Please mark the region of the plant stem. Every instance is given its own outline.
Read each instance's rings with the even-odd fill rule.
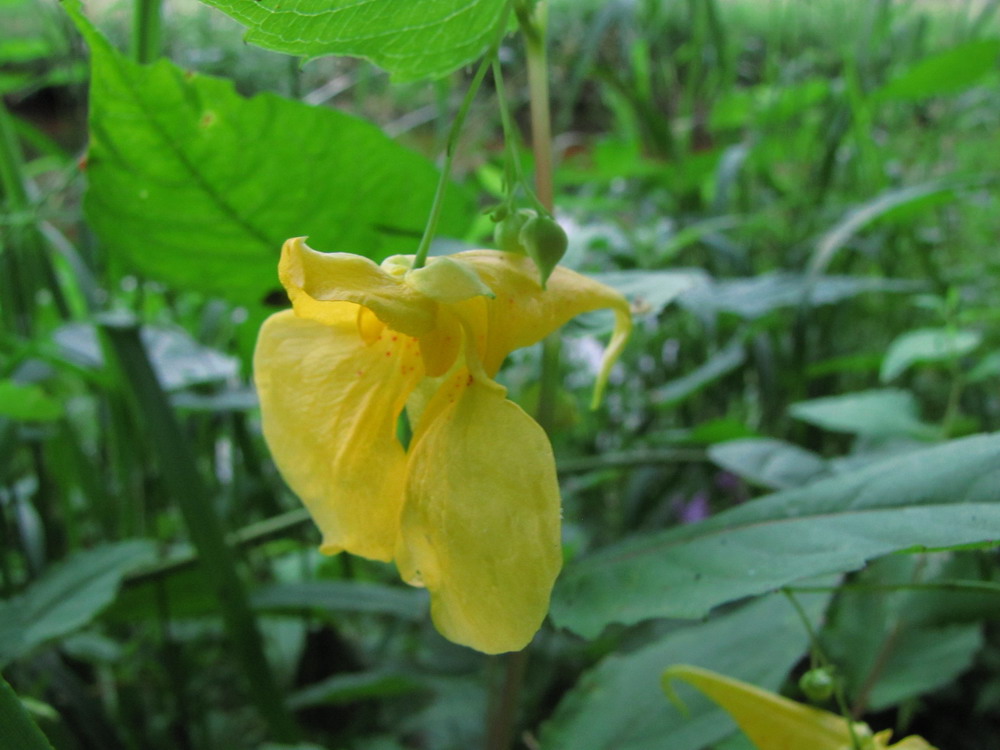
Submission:
[[[162,5],[161,0],[136,0],[134,10],[131,47],[132,58],[137,62],[143,64],[150,63],[158,57],[160,50],[161,24],[162,20]]]
[[[542,204],[535,192],[525,179],[518,151],[519,135],[512,121],[509,105],[506,94],[502,70],[499,60],[495,58],[493,62],[493,76],[501,118],[506,153],[505,166],[505,178],[507,182],[507,201],[512,201],[512,195],[518,187],[522,188],[531,202],[543,215],[550,214],[550,208]]]
[[[551,214],[554,206],[554,192],[552,162],[552,142],[545,33],[546,3],[542,0],[531,10],[526,3],[516,2],[516,12],[526,47],[532,129],[532,144],[536,168],[535,184],[537,196],[544,208]],[[488,715],[487,750],[506,750],[510,749],[518,714],[521,691],[527,666],[528,653],[527,649],[503,656],[503,680],[498,692],[491,694],[491,709]],[[541,375],[541,387],[537,414],[540,425],[548,432],[552,430],[558,384],[558,359],[560,344],[558,334],[552,334],[543,344]]]
[[[413,263],[412,269],[422,268],[426,263],[431,243],[434,237],[443,207],[444,198],[449,181],[460,134],[471,105],[487,71],[496,55],[503,36],[506,31],[509,6],[503,12],[499,21],[497,38],[482,60],[469,86],[449,131],[445,152],[445,159],[424,233],[418,246]]]
[[[540,201],[551,214],[554,207],[554,190],[551,123],[549,100],[549,86],[545,35],[546,31],[547,7],[545,1],[541,0],[535,7],[531,17],[523,7],[518,7],[518,19],[525,40],[527,59],[532,135],[532,147],[535,159],[536,177],[536,191]]]

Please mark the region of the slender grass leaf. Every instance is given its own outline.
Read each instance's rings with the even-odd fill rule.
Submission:
[[[674,750],[699,750],[737,731],[735,725],[722,710],[706,699],[685,692],[684,699],[689,712],[686,716],[669,703],[658,689],[664,669],[675,663],[689,663],[726,673],[769,689],[776,689],[808,646],[808,635],[798,615],[786,598],[774,594],[706,622],[680,627],[630,654],[610,656],[586,673],[563,699],[550,720],[542,727],[541,746],[553,750],[646,750],[653,747]],[[797,597],[812,622],[818,621],[830,596],[826,595],[804,595]]]
[[[892,342],[887,351],[880,370],[880,381],[889,383],[915,364],[931,362],[953,361],[974,351],[982,341],[982,336],[979,332],[970,330],[954,330],[943,328],[914,330],[904,333]]]
[[[77,553],[47,570],[45,574],[12,599],[0,603],[0,664],[21,657],[32,649],[53,639],[64,636],[90,623],[115,597],[125,575],[140,566],[149,563],[155,556],[155,546],[147,540],[129,540]]]
[[[63,410],[60,404],[49,396],[37,385],[16,383],[12,380],[0,380],[0,417],[21,421],[51,421],[59,419],[63,415]]]
[[[32,719],[14,691],[0,674],[0,747],[19,750],[52,750],[52,746]]]
[[[213,592],[235,657],[245,679],[249,694],[273,736],[281,741],[296,741],[300,732],[285,704],[263,650],[262,640],[231,550],[212,502],[212,497],[200,474],[188,440],[180,428],[165,394],[159,384],[137,328],[127,323],[117,323],[107,320],[103,329],[109,343],[108,351],[121,375],[121,380],[142,419],[159,462],[165,488],[180,510],[192,542],[199,556],[200,570]]]
[[[416,250],[430,208],[439,173],[428,160],[390,140],[372,124],[330,109],[311,107],[266,93],[247,99],[236,93],[231,82],[186,72],[164,60],[148,66],[137,65],[119,54],[81,15],[78,0],[67,0],[66,6],[92,49],[92,76],[90,106],[91,139],[86,168],[89,186],[84,205],[88,220],[108,249],[144,273],[183,288],[215,293],[244,304],[258,303],[279,290],[275,269],[281,244],[290,237],[308,235],[316,250],[357,252],[375,259]],[[438,228],[442,234],[464,234],[470,215],[464,197],[451,190]]]
[[[555,623],[591,638],[612,621],[628,624],[655,617],[698,618],[723,603],[767,592],[809,576],[856,570],[875,557],[916,548],[1000,541],[1000,435],[992,434],[962,439],[874,464],[863,469],[746,503],[700,523],[636,538],[612,546],[571,564],[557,583],[551,613]]]
[[[990,72],[995,72],[1000,61],[1000,39],[980,39],[967,42],[919,61],[895,77],[873,95],[881,99],[914,101],[936,96],[958,93],[974,85]]]
[[[408,694],[425,689],[425,684],[412,675],[387,671],[370,671],[336,675],[296,691],[289,699],[289,706],[295,710],[322,705],[341,705],[369,698],[381,698]]]
[[[866,202],[852,209],[836,224],[819,238],[809,262],[808,275],[811,284],[818,284],[822,282],[822,275],[829,266],[836,255],[854,236],[858,231],[877,219],[903,207],[925,199],[929,196],[946,195],[955,195],[957,188],[970,184],[969,180],[955,181],[934,180],[926,183],[885,191]]]
[[[230,15],[249,29],[245,37],[248,42],[269,49],[310,58],[328,55],[344,55],[368,59],[391,73],[398,82],[427,77],[439,77],[474,61],[483,54],[493,41],[505,0],[423,0],[419,2],[400,2],[396,0],[293,0],[279,3],[274,0],[205,0],[208,4]]]
[[[678,300],[682,306],[703,317],[725,312],[732,313],[747,319],[756,319],[778,309],[797,306],[808,295],[809,303],[813,306],[832,304],[868,292],[907,292],[922,288],[923,284],[915,281],[841,276],[824,276],[810,284],[807,276],[788,272],[772,272],[749,278],[718,280],[694,286],[681,294]]]
[[[738,337],[723,348],[713,354],[701,365],[686,375],[668,382],[650,395],[653,404],[670,405],[680,403],[709,385],[740,367],[746,359],[745,347],[742,337]]]
[[[722,468],[730,471],[752,483],[772,489],[786,489],[803,485],[816,480],[829,472],[826,461],[819,455],[788,442],[771,438],[750,438],[715,444],[708,449],[709,458]]]
[[[827,430],[876,437],[906,436],[921,439],[932,439],[938,435],[935,427],[919,420],[917,401],[911,392],[897,389],[877,389],[821,398],[796,403],[789,405],[789,415]]]
[[[426,592],[415,589],[405,589],[369,583],[342,581],[308,581],[293,583],[281,583],[259,589],[251,597],[252,604],[256,609],[270,612],[295,611],[352,612],[390,615],[398,618],[417,620],[425,618],[428,605]]]

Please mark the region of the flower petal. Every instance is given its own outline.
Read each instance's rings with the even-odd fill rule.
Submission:
[[[505,390],[491,381],[479,382],[464,367],[449,376],[425,411],[414,435],[397,561],[403,580],[430,589],[432,618],[438,630],[448,639],[490,654],[518,650],[528,644],[546,616],[553,584],[561,566],[559,491],[551,448],[543,430],[519,407],[505,398]]]
[[[851,733],[846,720],[838,715],[798,703],[750,684],[698,667],[676,664],[663,673],[663,687],[668,696],[676,700],[670,680],[679,679],[692,685],[728,712],[741,729],[759,750],[848,750],[851,746]],[[871,737],[871,731],[865,724],[855,723],[855,731],[859,737]]]
[[[279,267],[279,278],[287,291],[297,315],[323,323],[337,320],[337,311],[329,312],[329,302],[353,302],[369,309],[391,329],[412,336],[426,334],[435,325],[436,303],[418,292],[368,258],[349,253],[320,253],[308,247],[303,237],[288,239],[283,246]]]
[[[538,342],[579,314],[605,308],[613,309],[616,316],[615,331],[605,356],[597,386],[598,396],[613,363],[623,348],[632,326],[629,306],[623,295],[608,286],[561,266],[556,266],[544,290],[539,286],[536,267],[528,257],[499,251],[475,250],[454,254],[453,258],[473,268],[496,295],[496,300],[473,299],[455,305],[475,331],[478,338],[486,336],[480,353],[485,370],[491,376],[496,373],[506,356],[512,351]]]
[[[358,305],[341,302],[325,304],[324,325],[287,311],[272,315],[261,328],[254,357],[254,374],[261,405],[264,435],[277,465],[289,486],[303,500],[323,534],[322,551],[331,554],[344,550],[366,557],[386,561],[393,555],[403,499],[406,461],[404,451],[396,437],[397,420],[411,391],[423,373],[416,340],[385,329],[368,345],[358,333]]]

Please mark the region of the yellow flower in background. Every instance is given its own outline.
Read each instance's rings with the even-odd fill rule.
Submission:
[[[689,683],[727,711],[758,750],[853,750],[852,730],[846,719],[836,714],[801,704],[755,686],[708,670],[686,665],[678,665],[668,668],[663,675],[663,689],[672,700],[678,702],[671,682],[676,679]],[[892,730],[886,730],[873,734],[868,725],[862,722],[854,722],[853,735],[862,750],[937,750],[919,736],[911,736],[889,746]]]
[[[423,268],[411,271],[412,256],[394,256],[380,265],[356,254],[315,252],[298,237],[284,244],[278,272],[294,308],[271,316],[261,328],[254,359],[254,373],[261,404],[264,435],[281,474],[310,511],[323,536],[321,551],[330,554],[344,551],[381,561],[395,560],[404,581],[430,590],[432,619],[440,632],[452,641],[489,653],[517,650],[528,644],[546,615],[551,589],[561,566],[560,499],[552,450],[542,428],[512,401],[493,378],[510,351],[536,343],[580,313],[603,308],[614,308],[617,323],[599,376],[595,399],[632,326],[626,301],[617,291],[559,266],[541,290],[533,263],[527,257],[481,249],[433,259]],[[406,450],[397,437],[397,422],[405,407],[414,432]]]

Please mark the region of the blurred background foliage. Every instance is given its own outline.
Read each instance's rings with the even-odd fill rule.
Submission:
[[[682,717],[658,693],[658,674],[672,662],[694,662],[801,698],[793,683],[819,649],[833,662],[855,716],[919,733],[944,749],[991,748],[1000,734],[1000,645],[997,554],[984,541],[1000,537],[987,505],[1000,499],[997,438],[961,438],[1000,429],[1000,147],[1000,2],[925,0],[551,0],[549,34],[559,218],[571,236],[567,263],[621,288],[632,300],[638,327],[600,411],[585,408],[607,319],[586,317],[569,330],[563,345],[555,446],[563,485],[567,570],[528,663],[515,744],[530,748],[747,748],[717,712],[691,698],[691,718]],[[58,748],[173,748],[314,747],[371,749],[479,747],[499,709],[500,664],[444,641],[430,627],[424,593],[398,584],[391,566],[317,554],[318,536],[272,467],[261,439],[247,364],[260,320],[286,304],[273,270],[282,239],[308,233],[317,249],[359,252],[378,259],[416,246],[436,178],[432,165],[471,73],[463,69],[431,82],[396,83],[372,64],[342,57],[302,61],[245,44],[241,26],[214,9],[185,0],[165,3],[161,61],[145,68],[132,4],[92,3],[86,10],[112,44],[89,32],[87,45],[63,8],[50,0],[1,0],[0,43],[0,663],[22,706]],[[491,222],[478,210],[502,195],[503,143],[495,95],[487,85],[471,112],[436,252],[490,244]],[[710,559],[697,530],[721,528],[750,550],[764,548],[759,571],[744,553],[719,553],[719,580],[693,586],[669,576]],[[527,86],[522,45],[510,36],[500,53],[516,118],[527,132]],[[526,409],[536,403],[539,350],[514,355],[500,376]],[[656,551],[616,580],[615,551],[637,538]],[[802,517],[794,532],[755,538],[751,525]],[[173,186],[159,195],[141,194],[149,173]],[[618,586],[642,578],[635,612]],[[908,522],[885,508],[934,505]],[[287,137],[290,122],[309,122],[311,137]],[[764,581],[723,588],[741,570]],[[827,551],[838,563],[802,561]],[[843,579],[802,577],[851,570]],[[747,502],[773,491],[767,506]]]

